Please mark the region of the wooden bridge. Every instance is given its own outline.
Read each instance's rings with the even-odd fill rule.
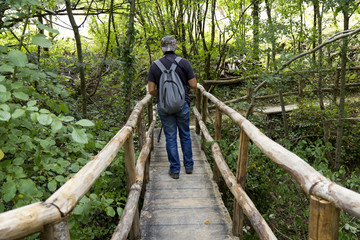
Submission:
[[[98,155],[94,156],[83,168],[46,200],[0,214],[0,239],[18,239],[40,231],[42,239],[70,239],[67,221],[76,205],[111,163],[120,149],[124,147],[125,167],[127,176],[128,196],[125,208],[112,239],[200,239],[233,239],[242,238],[243,221],[246,216],[260,239],[278,239],[275,235],[244,190],[248,158],[248,146],[250,140],[272,161],[292,176],[310,198],[309,239],[338,239],[339,215],[340,210],[360,219],[360,194],[340,186],[323,176],[299,157],[270,139],[239,113],[224,104],[198,84],[196,95],[196,106],[193,111],[197,121],[196,128],[192,132],[195,166],[193,175],[185,175],[183,169],[179,180],[173,180],[167,175],[168,165],[163,141],[158,143],[154,138],[156,118],[149,94],[137,104],[127,122]],[[223,113],[240,126],[240,141],[236,173],[232,173],[225,161],[220,148],[216,141],[221,139],[221,121]],[[235,201],[232,220],[221,200],[216,184],[221,176],[233,195]],[[210,135],[202,119],[206,119],[208,101],[213,103],[216,107],[215,134],[214,138]],[[215,167],[211,170],[202,149],[207,141],[210,144]],[[135,162],[134,143],[134,134],[138,134],[140,154]],[[144,193],[144,203],[139,210],[139,198]],[[145,111],[149,122],[145,123]],[[200,135],[202,140],[200,145]]]
[[[184,168],[181,169],[180,178],[175,180],[168,175],[169,165],[165,145],[165,140],[163,136],[160,142],[155,141],[154,145],[154,149],[151,154],[150,169],[150,179],[146,189],[144,204],[141,214],[140,224],[141,228],[141,235],[143,239],[161,239],[184,240],[194,239],[194,235],[198,240],[219,239],[233,239],[231,231],[231,219],[222,201],[220,193],[212,177],[212,171],[204,153],[201,149],[199,139],[193,130],[191,133],[194,163],[194,170],[193,174],[185,174]],[[181,153],[181,147],[178,152]],[[182,159],[182,153],[179,158]],[[157,137],[158,131],[155,132]]]

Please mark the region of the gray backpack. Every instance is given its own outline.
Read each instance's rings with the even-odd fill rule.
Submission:
[[[170,69],[166,69],[164,65],[159,61],[161,60],[156,60],[155,63],[159,68],[162,72],[159,83],[159,89],[158,93],[159,100],[158,107],[164,112],[168,114],[179,112],[182,108],[185,102],[185,92],[184,87],[181,80],[179,76],[175,71],[177,64],[175,63],[179,63],[182,57],[178,57],[174,60],[177,62],[172,63]]]

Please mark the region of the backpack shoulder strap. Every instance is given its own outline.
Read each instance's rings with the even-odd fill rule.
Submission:
[[[178,64],[182,58],[178,56],[178,57],[175,58],[175,60]]]
[[[162,73],[163,72],[167,70],[164,65],[163,65],[159,59],[153,62],[158,66]]]

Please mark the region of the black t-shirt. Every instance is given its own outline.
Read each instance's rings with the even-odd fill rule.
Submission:
[[[182,58],[179,63],[179,64],[182,68],[181,69],[178,65],[175,71],[179,76],[183,84],[185,91],[185,98],[186,102],[190,104],[191,100],[189,96],[189,94],[190,88],[188,84],[188,81],[196,77],[189,61],[183,58]],[[148,74],[148,81],[153,82],[158,86],[161,74],[162,74],[161,71],[155,63],[153,62],[150,67]],[[160,60],[167,69],[170,69],[172,62],[167,59],[167,58],[172,59],[173,63],[174,61],[177,56],[174,52],[166,52],[164,56]]]

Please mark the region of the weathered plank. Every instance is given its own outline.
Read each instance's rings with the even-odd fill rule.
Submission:
[[[212,173],[208,162],[205,155],[200,149],[200,143],[196,135],[192,130],[192,138],[194,162],[194,169],[193,174],[186,174],[182,163],[179,179],[173,179],[168,175],[169,165],[166,152],[165,143],[165,137],[162,136],[160,142],[155,141],[150,161],[150,180],[147,185],[144,203],[141,213],[141,235],[143,240],[152,239],[170,239],[174,240],[191,239],[219,239],[237,239],[231,235],[231,219],[223,203],[217,186],[212,179]],[[179,152],[181,163],[182,159],[181,148],[179,146]]]

